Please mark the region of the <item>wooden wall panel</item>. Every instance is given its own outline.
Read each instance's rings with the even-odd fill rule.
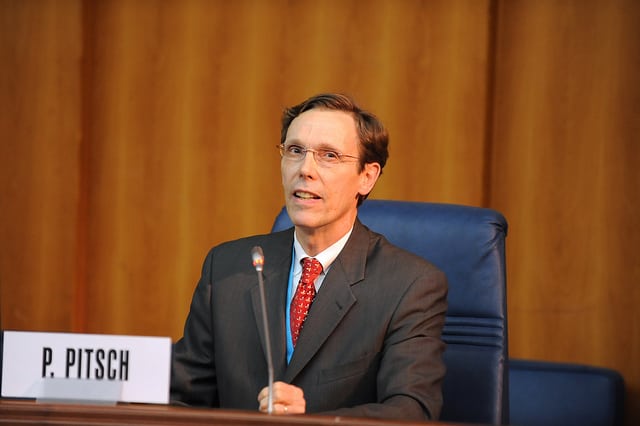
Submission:
[[[70,330],[75,326],[76,254],[76,218],[78,182],[78,150],[81,134],[79,68],[81,50],[80,3],[71,1],[11,2],[0,2],[0,298],[3,327],[24,330]]]
[[[93,230],[90,244],[88,283],[89,329],[102,332],[179,335],[204,256],[210,245],[251,232],[267,231],[281,200],[271,188],[278,186],[277,122],[280,111],[257,93],[266,89],[250,81],[260,68],[244,50],[244,45],[257,41],[251,25],[240,22],[248,13],[241,3],[203,3],[157,2],[136,3],[135,8],[128,2],[100,3],[95,13],[96,21],[93,31],[96,48],[93,85],[98,89],[92,102],[90,197],[90,225]],[[270,117],[272,122],[267,131],[262,130],[267,119],[261,116]]]
[[[449,8],[446,2],[378,2],[364,12],[360,1],[304,2],[130,2],[116,1],[85,5],[85,39],[91,57],[84,82],[91,92],[87,103],[88,197],[87,331],[95,332],[179,335],[203,257],[211,245],[239,236],[268,231],[282,203],[277,149],[281,109],[320,91],[348,92],[381,116],[392,132],[392,160],[375,196],[388,198],[437,199],[478,205],[482,199],[482,183],[488,3],[468,1]],[[453,62],[462,64],[453,72],[447,72]],[[421,117],[434,117],[425,124]],[[409,160],[417,167],[404,167]]]
[[[638,214],[640,207],[640,80],[640,4],[632,1],[512,2],[501,2],[496,52],[495,133],[492,169],[491,205],[503,211],[509,219],[508,262],[510,352],[512,356],[584,363],[614,368],[622,372],[627,382],[629,415],[628,424],[638,424],[640,417],[640,263],[637,252],[640,241]]]
[[[382,68],[370,83],[368,87],[380,87],[380,93],[367,103],[379,110],[390,131],[390,160],[385,172],[372,196],[380,198],[446,202],[475,205],[482,204],[486,186],[484,181],[487,84],[489,65],[489,2],[423,2],[416,3],[386,2],[387,9],[378,11],[385,20],[373,29],[372,38],[382,31],[382,43],[388,50],[380,60]],[[367,26],[366,21],[362,21],[360,26]]]

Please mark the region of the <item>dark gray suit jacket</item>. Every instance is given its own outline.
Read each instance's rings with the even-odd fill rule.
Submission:
[[[292,259],[293,229],[271,234],[255,236],[221,244],[210,251],[204,263],[201,277],[194,294],[182,339],[175,343],[172,362],[171,400],[188,404],[236,409],[258,410],[257,394],[267,383],[267,370],[257,274],[251,263],[251,247],[262,246],[265,255],[264,282],[271,336],[275,379],[293,384],[303,389],[307,405],[307,413],[404,419],[438,419],[442,403],[441,384],[445,371],[442,356],[444,348],[441,335],[445,315],[447,286],[444,274],[430,263],[391,244],[383,237],[356,221],[352,235],[327,274],[310,310],[290,363],[286,363],[285,308],[288,278]]]

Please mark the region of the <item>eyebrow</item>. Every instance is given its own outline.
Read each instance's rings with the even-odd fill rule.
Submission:
[[[320,143],[318,147],[312,147],[312,149],[314,149],[318,150],[318,149],[334,151],[341,153],[343,152],[343,151],[334,146],[329,143],[323,142],[324,143]],[[309,148],[310,146],[302,143],[299,139],[287,139],[284,141],[284,145],[298,145],[305,148]]]

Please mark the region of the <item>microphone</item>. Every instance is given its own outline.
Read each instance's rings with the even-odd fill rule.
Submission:
[[[274,373],[271,349],[271,341],[268,321],[266,307],[266,301],[264,289],[263,275],[262,273],[264,265],[264,255],[261,246],[256,246],[251,249],[252,262],[258,276],[260,294],[260,298],[262,314],[262,321],[264,330],[267,366],[268,370],[268,406],[267,410],[268,414],[272,414],[273,410],[273,391]]]

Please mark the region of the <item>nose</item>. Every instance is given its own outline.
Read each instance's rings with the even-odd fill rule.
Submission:
[[[318,165],[316,161],[315,152],[313,151],[307,151],[304,158],[300,163],[300,174],[306,176],[313,176],[317,171]]]

